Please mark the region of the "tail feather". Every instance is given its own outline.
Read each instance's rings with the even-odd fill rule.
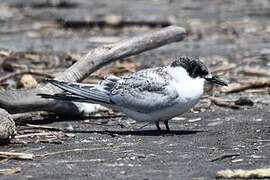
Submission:
[[[65,100],[67,100],[87,102],[88,100],[92,102],[111,104],[112,103],[109,96],[107,92],[96,88],[95,87],[94,85],[88,85],[77,83],[71,83],[55,80],[46,80],[46,81],[63,90],[69,93],[63,93],[60,97],[58,93],[57,97],[56,95],[53,95],[55,99],[58,98]],[[44,96],[44,94],[42,94],[43,97],[48,98],[50,97],[48,96]]]
[[[36,94],[42,97],[43,98],[49,99],[53,99],[67,101],[83,102],[88,102],[89,104],[89,100],[85,98],[78,96],[66,93],[60,94],[55,94],[51,95],[49,94],[45,94],[39,93],[41,94]]]

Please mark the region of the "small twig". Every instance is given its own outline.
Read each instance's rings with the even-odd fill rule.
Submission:
[[[56,127],[49,126],[39,125],[26,124],[26,126],[39,129],[44,129],[54,131],[66,131],[64,129]]]
[[[259,88],[270,87],[270,79],[264,78],[260,78],[256,79],[253,79],[239,82],[239,83],[230,84],[229,87],[222,89],[222,92],[228,93],[232,93],[239,92],[250,89]]]
[[[15,159],[29,160],[33,159],[34,155],[33,154],[25,153],[8,152],[0,152],[0,157],[4,158]]]
[[[216,105],[218,106],[227,107],[234,109],[240,109],[240,106],[236,105],[234,101],[223,99],[211,96],[208,97],[211,101],[212,102]]]
[[[270,74],[269,70],[256,68],[246,68],[241,70],[238,72],[245,74],[245,75],[258,76],[270,76]]]
[[[263,169],[246,170],[239,169],[235,170],[222,170],[217,172],[216,177],[217,178],[223,178],[232,179],[238,178],[245,179],[266,178],[270,178],[270,168],[261,168]]]
[[[10,158],[7,158],[0,160],[0,164],[3,163],[7,162]]]
[[[240,153],[224,153],[222,154],[210,159],[211,163],[212,162],[219,160],[223,160],[223,159],[235,156],[240,156]]]
[[[43,132],[41,133],[32,133],[20,135],[17,135],[13,138],[17,139],[30,137],[37,136],[44,136],[55,135],[56,132]]]
[[[243,80],[239,80],[239,83],[242,84],[250,84],[256,86],[261,86],[261,85],[263,86],[268,85],[269,87],[270,83],[270,79],[268,78],[252,78],[254,79]]]
[[[0,83],[1,83],[9,79],[20,75],[29,74],[38,76],[42,76],[48,78],[53,78],[54,76],[50,74],[46,73],[42,71],[32,70],[23,70],[25,71],[20,71],[8,74],[0,78]]]
[[[88,148],[74,149],[59,151],[48,153],[37,155],[35,156],[38,157],[43,157],[55,155],[67,153],[72,152],[88,151],[90,151],[105,150],[119,148],[128,147],[128,145],[121,145],[117,146],[104,147],[92,148]]]
[[[269,88],[266,88],[262,89],[253,89],[245,90],[245,92],[250,93],[256,93],[263,94],[268,93],[269,94],[270,93],[270,89]]]
[[[15,174],[21,171],[21,168],[19,167],[14,167],[14,168],[0,169],[0,175],[10,175]]]

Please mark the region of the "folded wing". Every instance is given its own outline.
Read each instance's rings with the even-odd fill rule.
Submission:
[[[140,71],[131,75],[122,77],[122,81],[117,84],[110,92],[111,101],[117,105],[134,111],[147,113],[168,107],[174,104],[178,96],[176,89],[169,83],[171,77],[167,73],[165,68],[154,68],[156,69],[151,69]]]

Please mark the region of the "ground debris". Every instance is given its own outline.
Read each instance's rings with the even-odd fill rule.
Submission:
[[[22,170],[21,169],[20,167],[12,167],[14,168],[0,169],[0,175],[10,175],[18,173]]]
[[[125,73],[132,73],[137,71],[140,66],[140,63],[128,62],[121,62],[123,63],[116,62],[114,66],[109,69],[100,69],[94,73],[92,74],[100,78],[102,78],[106,75],[111,74],[119,75]]]
[[[269,70],[258,68],[245,68],[241,70],[238,72],[242,73],[246,75],[255,76],[270,76],[270,74]]]
[[[53,78],[54,76],[50,74],[43,71],[37,70],[22,70],[24,71],[19,71],[8,74],[4,76],[0,77],[0,82],[3,82],[7,80],[15,77],[21,75],[26,75],[26,74],[30,75],[43,76],[41,77]]]
[[[217,178],[240,178],[245,179],[262,178],[270,178],[270,168],[261,168],[263,169],[246,170],[239,169],[235,170],[222,170],[217,172],[216,177]]]
[[[247,105],[248,106],[253,106],[254,104],[255,103],[251,100],[245,97],[240,97],[239,99],[235,100],[235,104],[241,106]]]
[[[240,156],[240,153],[234,152],[230,153],[224,153],[215,157],[210,159],[211,163],[212,162],[219,160],[220,160],[231,157]]]
[[[240,109],[240,106],[234,103],[236,102],[233,100],[224,99],[216,97],[211,96],[209,97],[208,97],[211,101],[212,102],[216,105],[219,106],[226,107],[234,109]]]
[[[64,131],[64,129],[56,127],[51,126],[39,125],[27,124],[25,125],[32,128],[43,129],[54,131]]]
[[[270,79],[266,78],[255,78],[257,79],[253,79],[242,81],[241,81],[238,83],[233,83],[228,86],[229,87],[222,88],[222,92],[227,93],[234,93],[239,92],[250,89],[261,88],[270,87]]]
[[[254,104],[254,102],[248,98],[246,97],[241,97],[236,100],[226,99],[221,98],[217,97],[210,96],[207,98],[216,105],[218,106],[231,108],[232,109],[238,109],[242,108],[239,106],[253,106]]]
[[[46,126],[42,129],[49,129],[52,131],[60,131],[58,132],[46,132],[43,130],[41,131],[42,128],[35,130],[30,129],[30,132],[28,128],[28,130],[23,130],[24,134],[18,135],[16,135],[12,141],[13,144],[19,144],[38,143],[47,143],[62,144],[64,138],[69,136],[65,136],[65,133],[56,128],[54,129]],[[33,128],[37,128],[40,126],[36,125],[38,126],[31,127]]]
[[[224,63],[221,67],[216,68],[212,70],[212,73],[216,74],[219,73],[223,73],[229,71],[230,71],[238,66],[234,63],[226,63],[228,62]]]
[[[32,160],[34,158],[34,154],[26,153],[9,152],[0,152],[0,157],[2,158],[15,159],[28,160]]]

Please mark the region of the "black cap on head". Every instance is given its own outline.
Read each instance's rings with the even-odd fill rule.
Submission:
[[[203,77],[207,76],[209,73],[208,69],[207,68],[199,59],[190,57],[179,57],[173,62],[172,62],[171,66],[174,67],[181,67],[185,68],[188,73],[192,78]]]

